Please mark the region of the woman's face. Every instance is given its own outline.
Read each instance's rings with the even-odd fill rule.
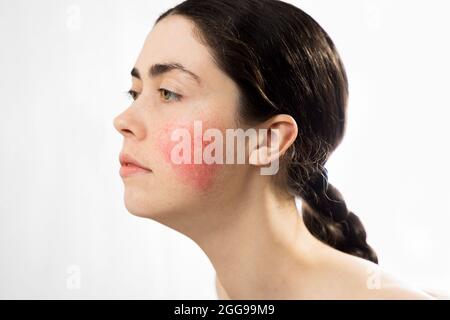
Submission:
[[[134,96],[134,102],[123,113],[116,117],[114,125],[124,138],[122,154],[129,156],[152,171],[121,170],[125,189],[125,205],[130,212],[138,216],[147,217],[169,223],[169,219],[178,219],[181,215],[214,206],[238,196],[245,186],[245,178],[248,173],[248,165],[196,164],[178,164],[173,161],[173,148],[182,141],[171,136],[175,132],[189,132],[192,138],[191,160],[199,146],[205,147],[210,142],[202,141],[201,135],[209,128],[219,129],[225,138],[225,128],[236,128],[236,116],[238,108],[238,89],[235,83],[216,66],[207,48],[197,40],[193,34],[193,23],[183,16],[168,16],[156,25],[148,36],[134,67],[131,90]],[[202,132],[194,143],[194,121],[201,121]]]

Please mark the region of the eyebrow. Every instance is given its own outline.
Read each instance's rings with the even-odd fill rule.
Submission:
[[[200,78],[199,76],[185,68],[184,66],[178,63],[169,63],[167,64],[155,64],[150,67],[148,73],[150,78],[155,77],[157,77],[167,73],[173,70],[177,70],[182,72],[188,75],[192,78],[198,83],[200,84],[201,83]],[[141,76],[139,71],[137,68],[133,68],[131,72],[131,76],[141,80]]]

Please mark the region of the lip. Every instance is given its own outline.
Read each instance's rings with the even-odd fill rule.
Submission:
[[[151,169],[144,166],[136,160],[130,155],[125,153],[121,153],[119,157],[119,160],[121,165],[120,172],[120,176],[123,178],[130,176],[141,174],[147,174],[152,172],[152,170]]]

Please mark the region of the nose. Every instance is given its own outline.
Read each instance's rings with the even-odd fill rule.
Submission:
[[[126,136],[133,135],[132,131],[129,129],[128,129],[125,121],[121,113],[121,115],[116,116],[113,123],[116,130],[125,137]]]
[[[126,138],[135,138],[139,140],[145,138],[145,128],[144,124],[140,122],[139,118],[134,113],[131,107],[119,115],[114,118],[113,124],[116,130]]]

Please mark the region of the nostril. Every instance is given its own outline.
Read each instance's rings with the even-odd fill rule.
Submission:
[[[131,130],[127,129],[121,129],[121,133],[125,136],[131,135],[133,134]]]
[[[114,121],[114,125],[116,129],[123,137],[130,138],[136,137],[145,135],[144,134],[144,130],[141,129],[140,124],[136,119],[137,118],[131,118],[132,114],[130,114],[130,109],[127,109],[124,113],[116,117]]]
[[[123,115],[123,114],[118,116],[114,119],[113,124],[116,130],[120,133],[124,135],[126,135],[132,133],[128,128],[129,128],[126,119]]]

